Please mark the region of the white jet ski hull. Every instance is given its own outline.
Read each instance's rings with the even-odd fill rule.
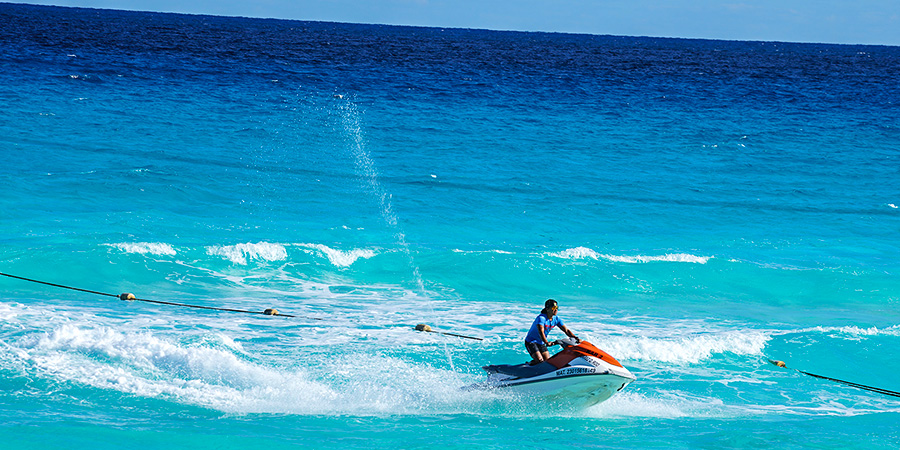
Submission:
[[[561,400],[576,403],[582,406],[590,406],[606,400],[632,382],[633,378],[626,378],[613,374],[598,374],[594,373],[556,377],[552,377],[540,380],[500,383],[496,383],[492,387],[496,389],[505,389],[522,396],[539,397],[549,400]]]
[[[635,376],[609,355],[586,342],[571,346],[549,360],[536,366],[520,365],[511,365],[488,366],[484,368],[490,374],[487,381],[469,387],[469,389],[496,390],[500,392],[509,392],[522,397],[532,397],[585,407],[603,402],[635,380]]]

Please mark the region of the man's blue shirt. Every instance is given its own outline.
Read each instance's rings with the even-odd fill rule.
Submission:
[[[565,325],[558,315],[554,316],[552,319],[548,319],[543,313],[538,315],[525,338],[525,342],[543,343],[538,327],[543,327],[545,336],[547,336],[552,328],[556,326]]]

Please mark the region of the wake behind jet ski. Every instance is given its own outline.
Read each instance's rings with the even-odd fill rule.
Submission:
[[[482,367],[489,375],[488,380],[468,387],[467,389],[505,389],[524,396],[534,396],[585,407],[599,403],[606,400],[635,380],[635,376],[611,356],[588,342],[567,338],[556,342],[563,346],[563,350],[545,361],[534,365],[527,364],[509,365],[490,365]]]

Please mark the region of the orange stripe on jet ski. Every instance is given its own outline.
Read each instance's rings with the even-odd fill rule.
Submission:
[[[546,361],[558,369],[563,368],[576,358],[583,355],[595,357],[605,361],[615,366],[623,367],[618,361],[608,354],[586,341],[582,341],[578,345],[569,347],[561,351]]]

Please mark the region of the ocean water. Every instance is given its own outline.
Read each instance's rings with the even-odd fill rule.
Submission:
[[[159,14],[0,4],[0,272],[79,288],[201,306],[259,311],[272,307],[296,317],[275,317],[131,302],[0,277],[0,440],[3,448],[580,448],[897,448],[900,444],[900,400],[768,365],[766,358],[785,360],[790,368],[896,391],[900,390],[900,84],[900,47],[712,41],[360,25]],[[614,355],[638,378],[607,402],[583,410],[498,392],[469,392],[459,388],[484,379],[483,364],[525,362],[523,336],[547,297],[559,300],[561,316],[578,335]],[[417,323],[484,341],[414,331]]]

